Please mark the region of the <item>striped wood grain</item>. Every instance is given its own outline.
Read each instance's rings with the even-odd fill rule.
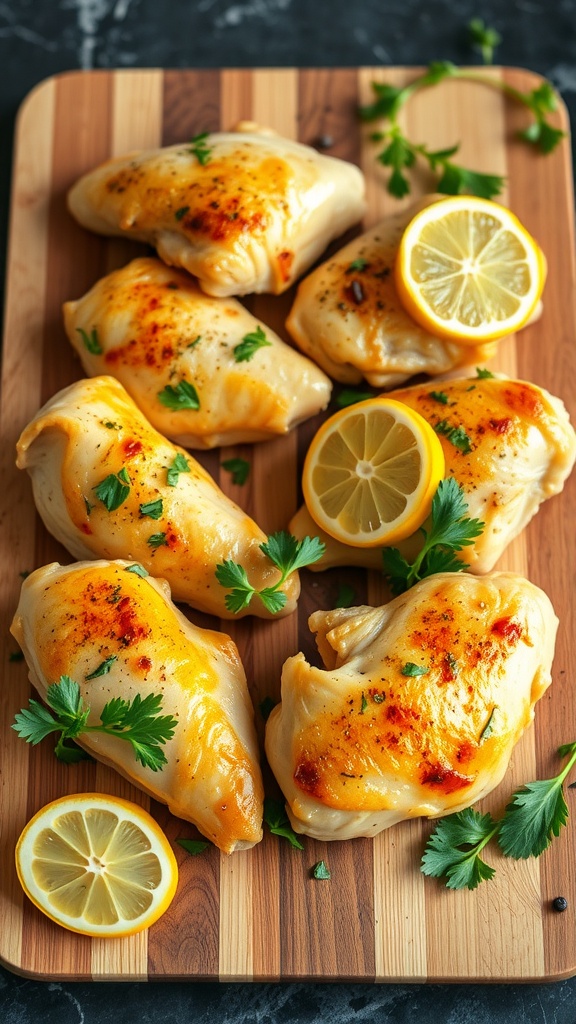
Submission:
[[[269,834],[256,849],[227,858],[214,849],[193,859],[175,841],[196,832],[101,765],[62,766],[52,757],[49,742],[31,750],[8,727],[30,694],[25,666],[7,661],[15,646],[7,631],[18,598],[19,572],[53,560],[71,561],[66,552],[48,536],[35,517],[27,478],[13,469],[16,436],[42,402],[82,373],[61,328],[60,303],[79,296],[100,276],[142,250],[130,242],[92,237],[73,224],[65,209],[65,191],[81,173],[113,154],[185,140],[202,130],[227,129],[240,120],[255,120],[310,144],[321,135],[333,136],[332,154],[358,163],[366,173],[369,204],[366,227],[398,207],[383,186],[383,170],[374,159],[377,149],[356,121],[355,106],[371,98],[371,80],[405,84],[414,71],[382,68],[325,70],[126,71],[65,74],[40,85],[21,108],[16,140],[2,387],[1,506],[3,572],[0,578],[0,607],[5,656],[1,659],[2,785],[0,789],[2,961],[19,972],[42,978],[157,979],[355,979],[385,981],[516,981],[568,976],[576,971],[576,934],[572,914],[550,914],[550,900],[561,892],[576,906],[574,824],[540,860],[511,864],[492,852],[497,878],[472,893],[451,893],[421,875],[417,866],[430,825],[419,822],[404,823],[371,840],[325,844],[306,839],[303,854]],[[148,932],[123,941],[85,940],[55,927],[22,898],[12,865],[15,840],[28,816],[60,794],[88,789],[120,793],[150,808],[173,843],[181,867],[178,896],[167,914]],[[546,159],[530,153],[514,136],[525,115],[488,87],[450,81],[413,99],[405,112],[410,135],[436,149],[462,140],[461,163],[508,177],[503,197],[543,246],[550,266],[542,322],[503,343],[493,367],[537,382],[563,398],[574,415],[575,355],[573,196],[568,142]],[[517,746],[506,780],[481,806],[499,812],[513,789],[530,778],[556,773],[555,747],[576,737],[576,713],[570,696],[574,664],[573,558],[570,518],[575,484],[570,481],[563,496],[547,504],[499,564],[524,573],[549,592],[561,620],[552,688],[538,707],[536,725]],[[320,574],[304,573],[299,615],[274,623],[247,620],[220,624],[239,645],[256,706],[267,695],[278,698],[281,664],[296,649],[315,656],[306,620],[312,609],[333,605],[342,580],[353,585],[358,603],[384,600],[380,577],[355,570],[333,570]],[[299,502],[299,472],[316,420],[282,440],[202,454],[202,461],[224,489],[268,531],[282,528]],[[246,304],[281,335],[292,295],[247,297]],[[220,463],[235,454],[251,459],[252,471],[247,486],[234,486]],[[539,82],[526,71],[491,69],[483,72],[524,90]],[[332,882],[313,882],[309,867],[322,857],[330,864]],[[417,172],[414,195],[432,188],[424,172]],[[195,622],[214,625],[206,616],[190,613]],[[265,767],[267,792],[278,794]]]

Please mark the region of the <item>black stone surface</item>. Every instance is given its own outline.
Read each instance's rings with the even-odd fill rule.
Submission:
[[[576,124],[576,0],[456,0],[187,0],[14,0],[0,3],[0,197],[0,281],[4,278],[12,135],[16,109],[29,90],[48,75],[75,68],[152,67],[419,65],[441,58],[463,64],[481,62],[468,43],[467,23],[478,16],[501,33],[502,41],[496,52],[496,63],[526,67],[543,74],[557,86]],[[0,1024],[111,1024],[121,1017],[128,1022],[193,1022],[197,1024],[305,1024],[364,1022],[421,1024],[576,1024],[576,979],[537,985],[426,985],[292,984],[80,983],[38,982],[18,977],[0,967]]]

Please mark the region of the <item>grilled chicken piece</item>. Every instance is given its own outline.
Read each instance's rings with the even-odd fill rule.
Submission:
[[[362,607],[315,612],[309,619],[325,668],[309,666],[301,652],[285,662],[282,677],[282,701],[269,716],[266,732],[266,754],[285,797],[293,829],[324,841],[374,835],[405,818],[442,816],[467,807],[494,789],[504,777],[513,747],[534,717],[534,706],[550,683],[557,621],[549,599],[542,591],[515,573],[495,573],[482,579],[466,574],[445,573],[430,577],[382,608]]]
[[[288,432],[292,427],[327,407],[332,383],[317,366],[283,341],[235,300],[207,296],[185,272],[170,269],[157,259],[141,258],[101,279],[81,300],[64,304],[64,317],[67,334],[89,376],[109,373],[119,379],[144,414],[161,433],[186,447],[201,448],[265,440]],[[185,407],[170,402],[170,393],[183,381],[194,388]]]
[[[396,291],[393,272],[397,249],[403,232],[417,212],[443,196],[430,196],[393,215],[351,242],[315,270],[300,283],[286,326],[299,348],[336,380],[347,383],[359,383],[364,377],[373,387],[384,388],[394,387],[416,374],[439,375],[455,368],[483,363],[495,355],[498,341],[475,346],[440,339],[420,327],[404,309]],[[536,320],[543,310],[540,303],[531,319]]]
[[[86,228],[105,235],[124,235],[153,245],[164,262],[190,271],[208,294],[226,296],[260,292],[282,293],[323,253],[329,242],[360,220],[365,210],[364,179],[357,167],[247,123],[245,131],[211,133],[199,143],[184,143],[161,149],[137,152],[110,160],[82,177],[68,193],[69,211]]]
[[[391,392],[390,396],[418,411],[438,432],[445,454],[445,477],[453,476],[463,489],[471,518],[480,519],[485,525],[482,534],[458,554],[474,574],[490,571],[507,546],[522,530],[536,513],[541,503],[560,492],[573,467],[576,456],[576,436],[563,402],[532,383],[498,377],[444,380],[434,388],[430,382]],[[298,538],[315,533],[326,543],[325,555],[312,568],[316,570],[336,565],[352,565],[381,568],[381,550],[352,548],[335,541],[316,527],[306,508],[302,506],[288,527]],[[421,546],[422,535],[418,532],[397,546],[407,558],[413,559]]]
[[[129,742],[102,733],[82,734],[77,742],[95,757],[112,767],[157,800],[167,804],[173,814],[195,824],[204,835],[227,853],[252,846],[262,838],[263,792],[253,714],[244,672],[235,643],[225,634],[196,627],[172,604],[168,583],[135,574],[127,561],[92,561],[61,567],[57,562],[36,570],[24,582],[11,630],[23,651],[29,668],[30,680],[44,699],[49,685],[66,674],[79,684],[82,697],[90,708],[89,724],[97,724],[103,706],[114,697],[131,703],[137,695],[162,694],[162,715],[171,715],[178,720],[173,736],[162,748],[168,762],[157,772],[139,763]],[[89,678],[107,659],[113,659],[108,671]]]
[[[170,443],[148,424],[119,382],[109,376],[79,381],[56,394],[24,429],[17,446],[17,465],[31,474],[35,503],[46,528],[77,558],[127,558],[141,562],[152,575],[167,579],[174,599],[206,612],[226,618],[234,617],[225,606],[226,591],[215,578],[216,565],[228,559],[241,564],[256,589],[275,584],[281,575],[259,547],[267,538],[254,521],[224,494],[203,467],[186,452]],[[288,598],[281,615],[294,611],[299,593],[299,578],[294,572],[281,588]],[[240,613],[271,617],[257,597]]]

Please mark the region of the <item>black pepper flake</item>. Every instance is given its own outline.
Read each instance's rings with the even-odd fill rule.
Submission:
[[[552,902],[553,909],[558,912],[564,912],[568,907],[568,902],[566,898],[562,896],[557,896]]]

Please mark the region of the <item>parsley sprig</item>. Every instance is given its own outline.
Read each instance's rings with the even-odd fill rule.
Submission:
[[[271,833],[287,839],[291,846],[295,849],[303,850],[304,848],[302,844],[297,837],[290,823],[283,801],[268,797],[264,798],[264,812],[263,819],[268,828]]]
[[[421,863],[421,869],[425,875],[446,878],[446,887],[454,889],[475,889],[481,881],[491,879],[496,871],[482,860],[481,852],[495,836],[504,855],[516,859],[524,859],[541,856],[568,820],[568,810],[563,789],[564,780],[576,762],[576,741],[559,748],[558,755],[570,758],[560,773],[552,778],[528,783],[514,793],[501,819],[496,820],[489,814],[481,814],[472,808],[468,808],[440,820],[428,842]]]
[[[204,166],[210,161],[212,154],[212,148],[207,144],[207,140],[209,137],[210,132],[201,132],[194,136],[190,141],[190,145],[189,152],[193,154],[201,165]]]
[[[466,515],[468,508],[463,490],[452,476],[441,481],[432,502],[431,524],[428,530],[421,527],[420,531],[424,537],[424,544],[413,562],[409,563],[396,547],[383,549],[384,574],[388,577],[393,593],[399,595],[424,578],[440,572],[457,572],[467,568],[466,563],[457,556],[457,552],[470,545],[482,532],[485,523]]]
[[[497,79],[474,71],[461,68],[448,61],[432,62],[426,70],[409,84],[401,88],[387,83],[371,83],[375,98],[373,102],[359,109],[359,116],[364,122],[382,121],[382,129],[372,135],[372,141],[385,143],[376,159],[391,171],[386,188],[395,197],[402,198],[412,190],[406,173],[421,159],[437,177],[436,191],[451,195],[471,193],[490,200],[502,191],[505,179],[499,175],[481,173],[461,166],[452,160],[459,150],[459,143],[441,150],[431,150],[423,143],[415,143],[405,135],[399,124],[399,115],[408,100],[421,89],[434,86],[447,79],[472,81],[501,91],[512,100],[523,105],[531,115],[530,125],[518,134],[521,139],[547,155],[556,147],[565,134],[548,122],[548,115],[556,110],[558,105],[556,92],[549,82],[544,81],[534,90],[523,92]]]
[[[153,771],[161,769],[168,761],[161,747],[173,735],[177,722],[174,717],[161,715],[162,694],[149,694],[142,699],[138,693],[131,702],[118,697],[110,699],[102,709],[99,724],[89,725],[90,706],[85,704],[79,685],[68,676],[63,674],[58,682],[50,685],[46,694],[46,702],[55,714],[34,699],[30,699],[29,706],[17,713],[12,727],[22,739],[34,746],[51,733],[60,733],[55,749],[57,759],[70,763],[83,759],[86,755],[77,747],[66,744],[66,740],[76,740],[80,735],[88,733],[104,733],[128,741],[132,746],[136,760]]]
[[[292,535],[285,531],[280,531],[269,536],[268,540],[259,546],[262,551],[280,571],[280,578],[272,585],[258,590],[251,585],[244,567],[228,559],[216,566],[216,577],[219,583],[231,591],[225,598],[226,609],[235,614],[247,608],[255,594],[259,596],[266,609],[272,614],[276,614],[285,606],[287,599],[281,588],[290,574],[319,560],[324,553],[325,545],[316,537],[306,537],[299,541]]]

